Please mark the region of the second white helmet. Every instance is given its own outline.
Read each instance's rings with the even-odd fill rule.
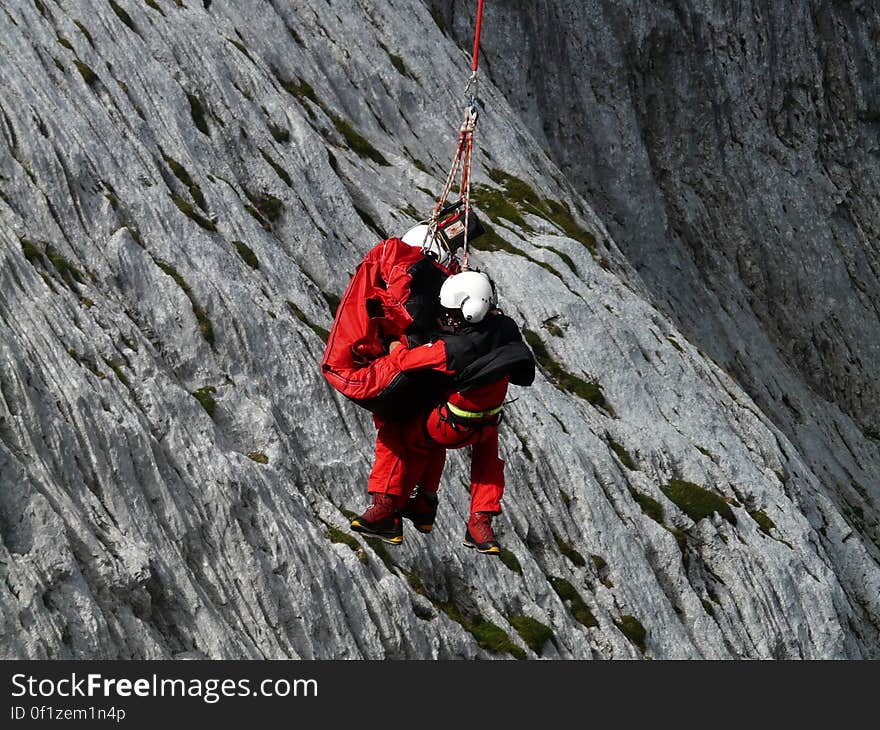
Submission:
[[[495,306],[495,293],[490,279],[485,273],[474,271],[466,271],[447,278],[440,289],[440,304],[447,309],[460,309],[465,320],[472,323],[477,323],[482,321],[490,310]]]
[[[408,230],[402,237],[403,242],[411,246],[422,248],[425,254],[434,259],[444,267],[449,263],[451,257],[450,253],[444,245],[435,237],[431,237],[429,225],[421,224]]]

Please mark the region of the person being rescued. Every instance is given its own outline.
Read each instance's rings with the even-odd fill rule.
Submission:
[[[471,446],[470,516],[465,527],[464,545],[485,554],[498,555],[502,551],[492,528],[492,518],[501,513],[501,500],[504,490],[504,462],[498,455],[498,428],[509,383],[526,386],[533,382],[535,373],[534,356],[522,339],[517,323],[497,309],[494,286],[485,272],[467,271],[450,276],[442,285],[439,296],[442,313],[431,343],[443,344],[449,378],[442,400],[406,423],[403,428],[403,449],[384,465],[384,473],[401,474],[400,478],[371,484],[372,506],[351,522],[351,529],[398,545],[403,539],[402,518],[408,518],[418,531],[426,533],[433,529],[438,503],[437,493],[447,450]],[[392,344],[392,353],[404,346]]]

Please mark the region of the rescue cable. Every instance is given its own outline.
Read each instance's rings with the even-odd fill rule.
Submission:
[[[425,243],[436,234],[440,214],[444,207],[457,175],[460,170],[459,194],[464,210],[464,235],[462,263],[463,270],[468,270],[468,234],[470,199],[470,179],[474,132],[478,116],[478,65],[482,15],[484,0],[478,0],[471,72],[464,91],[468,100],[466,105],[464,119],[460,127],[457,148],[439,200],[432,213],[425,239]]]

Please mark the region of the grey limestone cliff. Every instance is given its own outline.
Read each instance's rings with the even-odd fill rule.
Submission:
[[[467,506],[467,454],[450,453],[437,526],[429,537],[410,531],[401,547],[383,547],[348,533],[345,511],[363,508],[374,430],[370,417],[328,388],[317,369],[335,303],[364,252],[384,235],[399,234],[430,209],[452,154],[469,62],[467,5],[393,1],[10,0],[0,10],[0,656],[40,658],[587,658],[880,657],[880,551],[878,547],[877,296],[877,12],[867,3],[786,2],[764,12],[745,3],[488,3],[474,196],[492,231],[472,254],[497,280],[505,309],[521,323],[541,365],[536,385],[516,391],[501,431],[508,485],[499,530],[505,559],[486,559],[460,547]]]

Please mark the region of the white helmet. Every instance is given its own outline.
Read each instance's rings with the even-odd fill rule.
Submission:
[[[411,246],[422,248],[425,255],[434,259],[444,267],[449,263],[451,257],[450,253],[447,249],[436,236],[431,237],[429,225],[419,224],[406,232],[402,237],[403,242]]]
[[[482,321],[491,308],[495,307],[495,295],[491,281],[485,273],[474,271],[467,271],[448,277],[440,289],[440,301],[442,306],[447,309],[460,309],[465,320],[472,323],[477,323]]]

